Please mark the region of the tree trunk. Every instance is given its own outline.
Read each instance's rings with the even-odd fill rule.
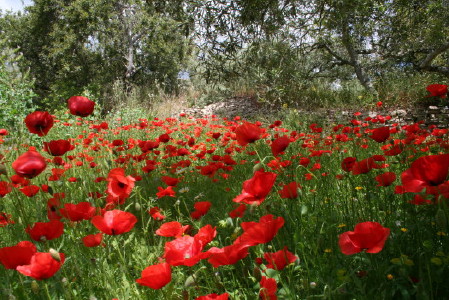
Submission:
[[[354,69],[357,78],[364,88],[368,91],[375,94],[377,93],[373,86],[371,81],[365,72],[359,61],[358,56],[354,48],[349,31],[349,25],[347,22],[343,22],[342,27],[342,42],[349,56],[349,63]]]

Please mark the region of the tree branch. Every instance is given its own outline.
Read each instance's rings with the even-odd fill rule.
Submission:
[[[434,59],[439,55],[449,49],[449,42],[445,44],[444,44],[440,47],[429,53],[419,66],[419,68],[424,69],[431,67],[431,64]]]
[[[437,66],[427,66],[423,68],[419,66],[418,65],[418,69],[421,70],[438,73],[442,74],[446,76],[449,76],[449,67]]]
[[[343,58],[331,49],[330,49],[328,45],[321,43],[322,44],[318,44],[318,48],[323,48],[330,54],[335,58],[343,65],[353,65],[350,61]]]

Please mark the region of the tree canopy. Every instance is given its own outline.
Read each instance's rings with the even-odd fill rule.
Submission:
[[[227,83],[245,78],[258,88],[272,88],[273,83],[299,88],[312,80],[325,79],[329,82],[355,80],[369,93],[376,94],[383,77],[393,74],[434,73],[445,77],[449,76],[449,1],[445,0],[208,0],[110,0],[34,0],[33,5],[27,7],[23,13],[3,13],[0,18],[1,36],[9,49],[16,49],[23,57],[19,64],[22,72],[29,72],[34,81],[33,86],[37,104],[54,106],[72,95],[87,91],[101,98],[115,82],[121,81],[126,92],[135,86],[156,87],[172,94],[179,91],[179,72],[186,71],[193,77],[210,82]],[[276,88],[279,97],[285,97],[285,88]]]

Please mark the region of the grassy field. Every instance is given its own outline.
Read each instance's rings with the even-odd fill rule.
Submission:
[[[0,180],[0,277],[1,299],[258,299],[442,299],[449,297],[447,281],[449,261],[448,213],[449,181],[449,148],[448,129],[429,127],[419,123],[403,125],[393,123],[388,115],[362,119],[356,114],[344,124],[308,124],[293,115],[268,123],[211,117],[198,119],[183,115],[178,118],[143,118],[125,122],[121,119],[97,120],[90,114],[95,107],[84,99],[76,98],[69,104],[70,112],[53,117],[44,111],[27,116],[22,131],[2,131]]]

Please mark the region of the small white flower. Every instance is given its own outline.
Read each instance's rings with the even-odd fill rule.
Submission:
[[[177,192],[181,193],[185,193],[189,192],[189,188],[188,187],[184,187],[182,188]]]

